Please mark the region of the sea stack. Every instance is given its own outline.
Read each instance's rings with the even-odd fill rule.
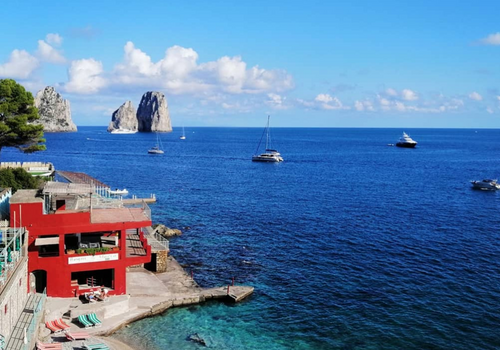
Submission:
[[[159,92],[153,92],[149,91],[143,95],[139,106],[137,112],[138,130],[141,132],[171,132],[172,130],[171,122],[166,99],[163,93]]]
[[[48,86],[38,92],[35,98],[35,105],[38,109],[40,118],[34,123],[39,124],[43,124],[45,132],[73,132],[77,131],[77,127],[72,120],[70,104],[68,100],[63,99],[61,95],[55,91],[54,87]]]
[[[108,127],[107,131],[111,132],[118,129],[125,129],[133,131],[138,131],[138,122],[135,109],[133,106],[131,101],[127,101],[115,111],[114,111],[112,115],[112,119]]]

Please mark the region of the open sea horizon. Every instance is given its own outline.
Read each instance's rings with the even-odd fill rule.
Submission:
[[[236,284],[253,285],[256,291],[249,299],[235,305],[213,301],[198,305],[169,309],[162,315],[138,321],[116,333],[116,337],[144,349],[201,349],[201,345],[187,339],[195,332],[204,339],[209,349],[303,350],[344,349],[360,350],[383,349],[500,349],[500,309],[498,305],[500,298],[500,191],[472,191],[470,180],[499,177],[500,171],[500,129],[442,129],[272,128],[273,146],[281,152],[285,162],[268,164],[251,162],[263,128],[185,128],[186,140],[179,140],[181,128],[160,135],[165,153],[159,156],[146,153],[157,142],[154,132],[125,135],[108,134],[105,127],[80,127],[77,133],[46,133],[47,151],[28,155],[9,148],[2,149],[0,161],[51,161],[57,170],[85,172],[114,188],[126,188],[132,196],[147,197],[153,192],[159,201],[151,206],[153,222],[184,230],[183,234],[170,240],[171,255],[190,272],[201,287],[227,286],[234,276]],[[419,143],[416,149],[392,148],[404,130]]]

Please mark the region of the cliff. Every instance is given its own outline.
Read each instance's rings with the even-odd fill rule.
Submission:
[[[61,95],[55,91],[54,87],[47,87],[37,93],[35,99],[35,106],[38,107],[40,119],[35,122],[37,124],[43,124],[45,132],[73,132],[77,131],[77,126],[72,122],[70,104],[68,100],[63,99]]]
[[[137,111],[138,130],[144,132],[171,132],[172,130],[171,122],[166,99],[163,93],[159,92],[150,92],[145,93],[142,98]]]
[[[112,119],[108,127],[107,131],[110,132],[117,129],[126,129],[134,131],[138,131],[138,122],[135,109],[133,106],[131,101],[127,101],[115,111],[112,115]]]

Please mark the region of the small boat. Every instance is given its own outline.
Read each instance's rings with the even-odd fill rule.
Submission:
[[[500,184],[498,184],[496,179],[484,179],[480,181],[478,180],[471,181],[472,187],[473,189],[484,190],[496,190],[500,189]]]
[[[107,188],[107,192],[111,195],[124,195],[128,194],[128,190],[124,189],[120,190],[119,189],[111,190],[111,188]]]
[[[252,161],[267,162],[279,162],[283,161],[283,159],[278,151],[270,148],[270,143],[269,123],[270,117],[269,115],[266,127],[257,147],[256,154],[252,156]],[[264,135],[266,135],[266,142],[264,152],[258,155],[258,151],[262,142]]]
[[[184,127],[183,125],[182,130],[182,135],[180,137],[181,140],[185,140],[186,139]]]
[[[121,128],[117,128],[119,129],[115,129],[110,132],[112,134],[133,134],[137,133],[137,130],[133,130]]]
[[[403,133],[398,142],[397,141],[396,146],[406,148],[414,148],[417,144],[417,142],[412,139],[409,135],[404,132]]]
[[[156,133],[157,141],[156,140],[156,145],[148,150],[148,153],[151,154],[163,154],[164,152],[162,149],[161,141],[159,137],[158,133]]]

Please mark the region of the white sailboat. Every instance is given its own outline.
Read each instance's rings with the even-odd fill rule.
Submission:
[[[182,135],[180,137],[181,140],[185,140],[186,139],[184,127],[183,125],[182,130]]]
[[[159,137],[158,133],[156,133],[156,145],[150,149],[148,151],[149,154],[163,154],[164,152],[162,149],[163,147],[161,143],[161,141]]]
[[[252,161],[267,162],[279,162],[283,161],[283,159],[278,151],[270,148],[271,146],[269,127],[270,116],[268,114],[268,119],[266,127],[257,147],[256,154],[252,156]],[[259,154],[258,153],[264,134],[266,135],[266,140],[265,149],[263,153]]]

